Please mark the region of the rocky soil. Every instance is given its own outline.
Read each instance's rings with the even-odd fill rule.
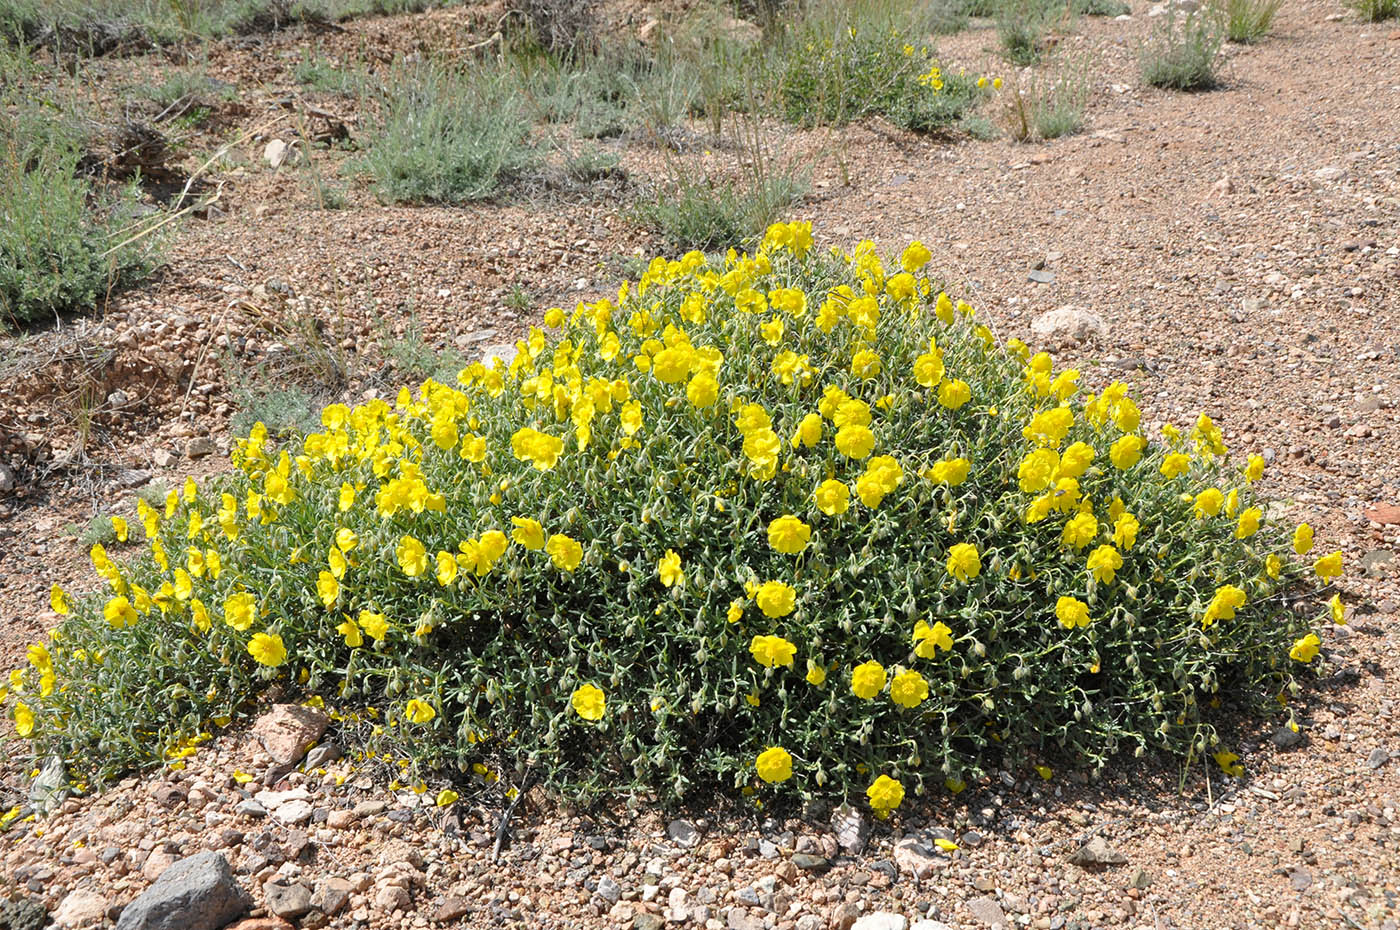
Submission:
[[[385,766],[355,758],[345,723],[305,708],[276,706],[254,725],[217,735],[180,769],[136,775],[98,795],[63,799],[50,817],[18,822],[0,838],[0,891],[41,902],[63,926],[252,928],[487,926],[883,930],[958,928],[1390,928],[1400,919],[1400,266],[1400,24],[1359,24],[1332,0],[1288,0],[1266,42],[1229,49],[1223,89],[1190,96],[1145,88],[1136,74],[1136,48],[1155,20],[1141,2],[1126,20],[1083,19],[1061,44],[1093,55],[1096,76],[1087,132],[1040,146],[909,136],[877,120],[836,131],[767,127],[770,142],[814,166],[814,193],[795,210],[828,243],[925,241],[947,281],[1005,335],[1055,347],[1094,383],[1126,379],[1154,423],[1211,413],[1235,450],[1262,450],[1271,463],[1267,489],[1347,556],[1351,625],[1327,633],[1321,676],[1300,701],[1301,733],[1244,720],[1235,734],[1244,777],[1144,760],[1117,759],[1103,775],[1002,773],[954,798],[921,798],[887,825],[821,806],[771,813],[725,803],[689,810],[578,810],[529,790],[515,804],[491,784],[439,808],[435,791],[395,790]],[[644,238],[620,208],[626,189],[526,193],[509,202],[461,209],[383,207],[354,182],[344,211],[319,211],[305,164],[270,165],[266,147],[311,107],[334,111],[345,102],[302,95],[289,76],[310,36],[284,34],[210,46],[208,74],[238,89],[223,118],[250,135],[209,180],[220,198],[171,237],[168,266],[153,284],[118,299],[105,314],[0,343],[0,647],[10,660],[57,618],[46,612],[49,585],[85,586],[84,548],[68,530],[148,482],[221,469],[241,371],[278,359],[296,335],[270,321],[310,320],[349,361],[348,397],[396,388],[400,370],[388,347],[409,337],[470,357],[516,336],[546,308],[610,291]],[[318,42],[388,54],[474,35],[476,12],[459,9],[356,22]],[[946,62],[996,73],[995,36],[985,22],[940,43]],[[614,144],[634,184],[664,176],[665,153],[635,139]],[[100,86],[123,87],[165,66],[159,58],[98,61]],[[29,794],[31,763],[9,763],[5,807]],[[74,426],[74,385],[90,383],[95,400],[87,434]],[[310,156],[332,177],[339,155],[318,150]]]

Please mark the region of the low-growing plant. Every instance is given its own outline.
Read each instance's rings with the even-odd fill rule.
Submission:
[[[1017,76],[1001,90],[999,97],[1001,120],[1009,136],[1019,142],[1047,140],[1079,132],[1083,128],[1085,111],[1090,94],[1093,70],[1087,57],[1062,59],[1054,70]]]
[[[373,175],[378,196],[390,202],[457,204],[496,196],[509,179],[536,163],[538,157],[528,137],[529,127],[521,101],[506,73],[479,64],[468,71],[458,71],[436,63],[426,62],[392,69],[378,95],[378,115],[370,146],[360,163]]]
[[[564,162],[564,173],[569,180],[579,184],[587,184],[624,174],[619,155],[594,146],[582,148],[567,155]]]
[[[995,16],[996,33],[1004,53],[1011,63],[1023,67],[1038,63],[1046,51],[1049,33],[1057,24],[1062,23],[1072,14],[1072,8],[1056,0],[999,0]]]
[[[1072,0],[1071,7],[1074,13],[1078,15],[1105,17],[1114,17],[1131,14],[1131,5],[1123,0]]]
[[[0,97],[0,110],[9,110],[8,122],[0,125],[0,329],[54,318],[61,314],[92,310],[112,293],[139,281],[151,268],[152,241],[138,237],[131,209],[139,194],[134,186],[119,188],[96,185],[78,170],[81,153],[76,134],[60,120],[38,111],[36,107]]]
[[[1348,0],[1348,4],[1364,21],[1377,22],[1393,18],[1400,18],[1400,0]]]
[[[1152,86],[1185,91],[1209,90],[1218,85],[1217,58],[1226,37],[1226,31],[1219,15],[1209,10],[1194,10],[1184,16],[1173,14],[1161,18],[1140,50],[1139,60],[1144,81]]]
[[[1312,560],[1312,530],[1277,526],[1257,489],[1264,458],[1232,462],[1211,419],[1149,437],[1123,383],[1091,388],[1015,340],[1002,345],[969,307],[944,294],[923,274],[931,252],[917,242],[887,263],[865,242],[848,254],[817,251],[806,224],[774,225],[753,255],[652,261],[640,281],[568,313],[555,307],[520,343],[511,365],[467,365],[452,384],[428,381],[394,399],[325,407],[320,430],[277,448],[259,426],[234,446],[233,473],[178,488],[159,509],[140,504],[143,554],[121,564],[94,547],[100,590],[50,596],[64,620],[52,640],[31,647],[7,706],[38,757],[59,754],[79,781],[188,755],[208,730],[248,711],[271,682],[302,690],[347,713],[375,713],[380,731],[425,767],[486,767],[517,786],[525,777],[582,794],[638,792],[671,799],[704,787],[866,798],[885,817],[909,794],[960,788],[988,766],[1028,766],[1048,758],[1098,768],[1116,753],[1162,750],[1236,769],[1208,715],[1217,702],[1252,709],[1298,693],[1295,671],[1318,656],[1316,592],[1342,572],[1340,552]]]
[[[1282,0],[1226,0],[1224,11],[1227,38],[1231,41],[1239,43],[1252,43],[1262,38],[1269,33],[1274,19],[1282,4]]]

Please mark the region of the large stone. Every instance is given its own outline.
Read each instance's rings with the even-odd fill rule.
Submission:
[[[889,912],[874,912],[858,918],[853,925],[852,930],[906,930],[907,921],[904,916]]]
[[[279,704],[260,717],[253,727],[253,734],[276,763],[283,765],[293,765],[305,755],[310,745],[323,735],[329,724],[328,715],[314,708],[295,704]]]
[[[312,906],[328,915],[333,916],[339,913],[349,901],[350,896],[354,891],[354,885],[346,879],[335,877],[324,880],[318,885],[312,898]]]
[[[667,835],[670,840],[682,848],[692,848],[700,842],[700,834],[696,827],[689,821],[677,819],[670,822],[667,827]]]
[[[870,822],[863,812],[848,805],[843,805],[833,812],[831,826],[841,849],[848,854],[853,855],[859,854],[865,847],[870,831]]]
[[[68,894],[53,913],[52,917],[55,925],[60,928],[81,928],[99,924],[103,919],[110,901],[109,897],[84,889],[79,889]]]
[[[968,901],[967,906],[972,915],[984,924],[996,930],[1004,930],[1010,926],[1009,922],[997,901],[990,897],[980,897]]]
[[[1125,864],[1128,860],[1125,856],[1112,847],[1101,836],[1094,836],[1078,850],[1070,856],[1070,861],[1075,864],[1087,868],[1100,868]]]
[[[911,874],[921,880],[930,878],[937,871],[949,864],[948,857],[942,855],[930,837],[923,835],[914,835],[901,840],[895,846],[893,852],[893,860],[902,873]]]
[[[143,893],[124,908],[117,924],[117,930],[218,930],[245,913],[252,905],[251,896],[235,882],[229,863],[220,853],[208,851],[175,862]]]
[[[306,915],[312,908],[312,892],[302,883],[283,884],[279,882],[268,882],[263,888],[268,910],[278,917],[293,919]]]
[[[1109,331],[1106,322],[1095,314],[1078,307],[1066,305],[1038,316],[1031,324],[1031,332],[1041,340],[1054,344],[1076,344],[1094,339],[1107,337]]]

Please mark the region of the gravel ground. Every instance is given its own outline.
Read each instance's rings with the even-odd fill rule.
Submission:
[[[1192,96],[1146,89],[1136,75],[1136,48],[1154,20],[1140,3],[1129,21],[1082,19],[1061,46],[1091,54],[1097,74],[1086,133],[1044,145],[915,138],[875,121],[836,131],[765,127],[769,141],[813,168],[813,194],[797,210],[827,243],[925,241],[945,277],[1006,335],[1027,338],[1037,315],[1069,304],[1100,316],[1107,335],[1060,351],[1094,382],[1129,380],[1151,423],[1211,413],[1233,447],[1270,456],[1269,491],[1346,555],[1352,623],[1327,635],[1320,679],[1299,701],[1300,735],[1245,721],[1235,731],[1245,777],[1125,758],[1096,781],[1067,770],[1047,781],[1010,770],[955,797],[921,799],[862,842],[821,807],[772,816],[722,803],[705,810],[576,812],[530,791],[512,812],[496,862],[497,824],[509,802],[491,786],[440,810],[428,794],[392,790],[380,769],[344,760],[279,768],[247,729],[219,735],[178,771],[142,775],[0,836],[0,876],[93,924],[136,896],[175,858],[218,849],[254,900],[259,928],[314,902],[294,922],[303,927],[428,926],[834,928],[1043,928],[1397,927],[1400,883],[1400,560],[1400,184],[1400,24],[1357,24],[1327,0],[1290,0],[1265,43],[1228,49],[1224,89]],[[614,288],[629,255],[654,248],[618,208],[626,189],[535,193],[510,204],[458,209],[389,209],[355,186],[344,211],[317,211],[306,169],[268,169],[261,151],[277,124],[213,177],[224,186],[216,209],[178,231],[165,274],[97,319],[9,341],[1,419],[42,464],[20,472],[24,493],[0,499],[0,646],[10,658],[55,618],[45,612],[50,583],[83,584],[83,549],[64,529],[150,479],[218,470],[233,408],[223,353],[266,360],[286,337],[256,324],[257,309],[318,319],[354,364],[351,394],[383,389],[396,375],[386,347],[411,335],[468,354],[513,338],[550,303],[570,303]],[[277,119],[306,36],[212,47],[208,73],[238,86],[243,128]],[[350,23],[326,47],[388,52],[460,40],[482,16],[477,10]],[[61,402],[67,368],[95,345],[115,353],[107,387],[126,396],[99,409],[83,465]],[[946,61],[995,72],[994,33],[984,25],[942,42]],[[668,156],[646,145],[620,143],[623,165],[638,183],[665,175]],[[133,82],[158,61],[103,61],[105,81]],[[20,791],[29,772],[12,767],[4,783]],[[341,739],[335,722],[320,745]]]

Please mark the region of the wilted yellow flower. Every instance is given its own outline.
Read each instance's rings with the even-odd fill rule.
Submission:
[[[1124,550],[1129,550],[1133,548],[1140,529],[1140,523],[1134,515],[1124,511],[1118,515],[1114,522],[1113,529],[1113,536],[1115,545]]]
[[[1343,556],[1339,550],[1333,553],[1318,559],[1314,564],[1315,573],[1325,583],[1342,576],[1343,572]]]
[[[1293,538],[1293,547],[1296,554],[1300,556],[1305,555],[1314,547],[1314,534],[1310,524],[1302,523],[1296,529]]]
[[[57,584],[51,586],[50,597],[50,605],[53,611],[61,615],[67,615],[71,609],[71,605],[68,597],[64,589]]]
[[[359,625],[352,619],[347,616],[335,629],[344,637],[345,644],[349,647],[354,648],[360,647],[363,643],[363,639]]]
[[[802,552],[808,544],[811,536],[811,527],[794,515],[789,514],[780,517],[770,522],[767,533],[770,546],[777,551],[786,554],[794,554]]]
[[[415,697],[407,702],[404,709],[404,715],[406,719],[415,724],[425,724],[437,717],[437,712],[431,704]]]
[[[604,716],[606,704],[605,694],[601,689],[592,684],[584,684],[575,690],[571,696],[570,703],[575,712],[582,718],[589,721],[598,721]]]
[[[1266,559],[1266,563],[1265,570],[1268,577],[1276,580],[1281,576],[1283,565],[1282,561],[1278,555],[1270,553]]]
[[[884,667],[878,662],[874,660],[869,660],[852,669],[851,690],[856,696],[867,700],[872,699],[882,691],[886,682],[886,673]]]
[[[1334,594],[1329,603],[1329,607],[1331,615],[1335,623],[1342,625],[1346,624],[1345,606],[1341,600],[1340,594]]]
[[[459,799],[458,793],[450,789],[442,789],[436,797],[435,802],[436,806],[440,808],[449,806],[454,803]]]
[[[361,611],[358,617],[358,623],[365,633],[377,641],[382,641],[388,633],[388,621],[384,614],[367,611]]]
[[[782,782],[790,778],[792,774],[792,758],[789,752],[780,747],[769,747],[757,756],[755,763],[758,776],[767,783],[774,784]]]
[[[260,632],[253,635],[247,647],[248,654],[259,664],[269,667],[278,667],[285,663],[287,654],[281,635]]]
[[[808,658],[805,680],[810,684],[819,687],[824,683],[827,677],[827,672],[825,666]]]
[[[905,790],[900,782],[882,774],[867,788],[867,795],[873,811],[878,819],[887,819],[890,813],[901,804],[905,796]]]
[[[769,668],[777,666],[792,666],[794,659],[796,648],[794,644],[781,637],[769,635],[759,635],[752,638],[750,646],[751,655],[761,666]]]
[[[966,582],[979,576],[981,568],[981,563],[978,551],[975,545],[964,543],[953,544],[950,549],[946,564],[946,569],[958,582]]]
[[[732,624],[736,622],[742,617],[744,609],[744,601],[741,599],[734,599],[730,604],[727,610],[726,615],[727,622]]]
[[[795,589],[784,583],[776,581],[767,581],[758,587],[755,593],[755,600],[760,609],[767,617],[776,618],[788,615],[795,609]]]
[[[1294,642],[1289,654],[1292,659],[1306,664],[1311,662],[1320,653],[1320,640],[1314,633],[1309,633]]]
[[[1213,758],[1224,773],[1236,777],[1244,776],[1244,768],[1238,761],[1240,757],[1235,752],[1220,751],[1213,754]]]

